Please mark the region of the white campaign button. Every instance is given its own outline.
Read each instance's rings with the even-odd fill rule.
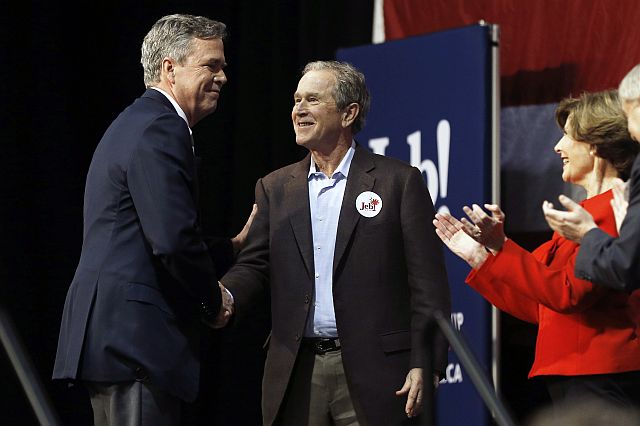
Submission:
[[[377,215],[382,209],[383,205],[381,197],[377,194],[373,192],[367,191],[362,193],[357,197],[355,205],[356,209],[362,216],[367,217],[373,217]]]

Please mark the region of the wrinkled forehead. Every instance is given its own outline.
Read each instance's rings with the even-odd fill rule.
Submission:
[[[311,93],[320,94],[331,94],[336,84],[336,78],[332,72],[323,70],[316,70],[308,72],[301,77],[296,90],[296,95],[302,95]]]
[[[209,62],[217,61],[218,62],[225,62],[224,47],[224,43],[222,39],[217,38],[205,39],[195,38],[192,42],[190,51],[188,56],[192,59],[196,59],[200,61]]]

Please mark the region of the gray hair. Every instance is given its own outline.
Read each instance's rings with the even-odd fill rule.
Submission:
[[[356,103],[360,106],[360,110],[352,125],[353,133],[359,132],[364,126],[367,114],[370,107],[370,96],[365,81],[365,75],[349,63],[336,61],[315,61],[307,64],[302,71],[302,76],[311,71],[329,71],[333,73],[336,78],[336,84],[333,91],[333,97],[336,102],[336,106],[339,111],[344,110],[349,104]]]
[[[619,85],[618,94],[622,101],[635,101],[640,99],[640,64],[638,64],[628,72]]]
[[[174,14],[162,17],[154,24],[143,40],[141,51],[141,62],[144,73],[144,82],[146,87],[151,87],[157,84],[160,80],[162,60],[166,57],[174,59],[177,63],[182,65],[191,52],[193,39],[219,39],[223,40],[226,36],[226,25],[222,23],[205,17],[182,14]]]

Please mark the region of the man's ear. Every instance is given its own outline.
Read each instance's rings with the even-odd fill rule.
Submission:
[[[359,104],[355,103],[350,103],[344,110],[342,114],[342,126],[346,128],[347,127],[351,126],[359,114],[360,108]]]
[[[175,66],[172,60],[168,58],[164,58],[161,67],[162,67],[162,71],[161,72],[166,75],[168,80],[172,83],[175,83]]]

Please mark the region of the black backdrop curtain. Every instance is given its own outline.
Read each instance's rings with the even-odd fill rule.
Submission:
[[[271,170],[299,159],[305,153],[295,145],[290,119],[292,96],[302,67],[308,60],[333,59],[337,48],[371,43],[372,2],[368,0],[298,0],[266,1],[214,0],[206,1],[114,1],[74,7],[67,2],[28,2],[16,5],[23,13],[5,11],[0,16],[0,85],[2,109],[0,116],[1,165],[0,234],[2,246],[0,261],[0,303],[9,312],[64,425],[91,424],[90,408],[83,390],[63,386],[50,380],[64,298],[80,254],[82,227],[82,199],[85,175],[94,149],[105,129],[120,111],[144,91],[139,55],[142,37],[159,16],[171,13],[201,14],[226,22],[230,35],[225,46],[229,84],[223,89],[218,111],[194,127],[197,154],[202,158],[201,191],[203,226],[209,234],[232,236],[239,230],[250,212],[256,180]],[[259,392],[262,357],[261,345],[268,328],[266,312],[256,312],[256,320],[249,327],[216,333],[217,350],[211,351],[205,369],[210,383],[204,385],[202,398],[184,422],[191,424],[259,425]],[[4,353],[0,350],[0,415],[2,425],[38,424]]]

